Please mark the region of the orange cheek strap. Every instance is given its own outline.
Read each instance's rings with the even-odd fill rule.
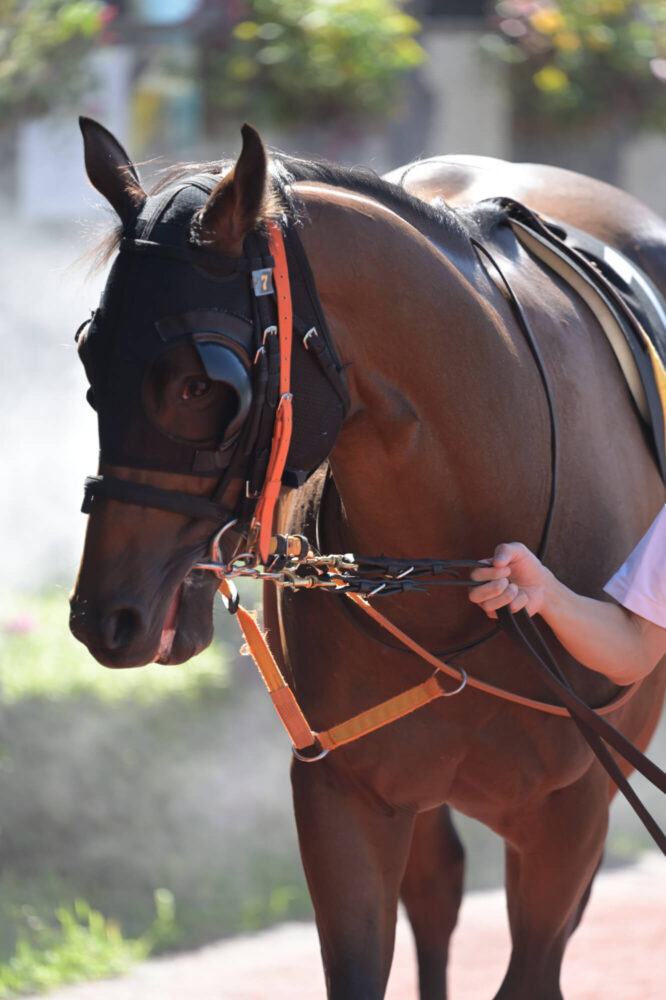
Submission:
[[[278,314],[278,331],[280,362],[279,383],[280,398],[276,414],[269,462],[266,477],[250,528],[249,543],[250,550],[257,548],[261,562],[265,564],[269,557],[275,507],[279,495],[292,433],[292,396],[290,388],[293,318],[290,283],[284,241],[279,229],[275,224],[269,223],[269,250],[275,261],[273,274]]]

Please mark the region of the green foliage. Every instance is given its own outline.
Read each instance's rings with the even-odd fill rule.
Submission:
[[[216,110],[280,123],[329,120],[342,116],[358,118],[389,113],[399,99],[399,87],[404,75],[422,63],[425,54],[415,38],[420,24],[404,12],[400,0],[239,0],[232,4],[220,6],[216,15],[201,22],[200,44],[205,48],[204,65],[208,98]]]
[[[494,32],[485,36],[482,43],[486,52],[509,65],[515,102],[520,110],[563,122],[597,120],[621,114],[636,126],[666,128],[666,4],[661,0],[494,0],[492,17]]]
[[[174,904],[172,895],[166,890],[158,890],[155,894],[156,917],[151,928],[138,939],[125,939],[118,924],[90,907],[84,900],[76,900],[72,907],[60,907],[55,912],[56,924],[45,924],[31,908],[23,908],[21,933],[13,956],[7,963],[0,963],[0,994],[2,998],[37,992],[46,992],[64,984],[87,980],[113,977],[125,973],[134,962],[144,959],[156,946],[173,939],[175,932]]]
[[[38,115],[76,99],[91,82],[85,66],[85,59],[100,37],[108,20],[107,7],[98,0],[0,0],[0,126],[10,124],[25,115]]]
[[[111,703],[125,699],[145,703],[174,695],[195,696],[202,692],[228,686],[230,651],[218,641],[189,663],[176,666],[153,664],[140,668],[125,670],[108,670],[96,662],[81,643],[77,642],[69,632],[67,594],[62,590],[54,590],[47,595],[16,597],[10,607],[3,608],[0,624],[0,703],[11,703],[27,697],[43,697],[60,700],[89,695]]]

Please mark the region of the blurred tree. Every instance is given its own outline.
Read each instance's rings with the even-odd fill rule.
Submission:
[[[0,128],[15,124],[24,117],[36,116],[74,102],[92,82],[86,60],[90,52],[104,36],[116,8],[98,0],[0,0]]]
[[[568,166],[578,156],[593,156],[593,144],[607,165],[597,164],[595,172],[613,180],[613,161],[617,164],[617,148],[634,130],[645,128],[666,129],[666,3],[662,0],[493,0],[491,18],[493,30],[482,39],[483,50],[509,66],[516,158],[524,158],[542,147]]]
[[[358,120],[390,114],[400,100],[400,86],[406,75],[426,58],[415,37],[421,25],[404,11],[401,0],[229,0],[224,5],[214,0],[204,0],[192,23],[202,53],[206,94],[210,113],[242,117],[250,114],[253,120],[280,124],[331,123],[337,119]]]

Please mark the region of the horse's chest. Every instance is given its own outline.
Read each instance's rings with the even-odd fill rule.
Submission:
[[[344,751],[344,769],[354,774],[355,779],[393,808],[422,811],[447,803],[462,812],[496,829],[558,788],[567,786],[577,780],[589,765],[589,753],[565,721],[530,718],[525,712],[499,709],[485,698],[474,697],[476,709],[469,718],[462,705],[455,709],[444,702],[415,714]]]

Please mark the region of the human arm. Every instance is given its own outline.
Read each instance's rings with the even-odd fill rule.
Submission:
[[[616,604],[600,601],[577,594],[556,578],[529,549],[519,542],[499,545],[488,566],[472,570],[472,579],[481,583],[470,591],[470,600],[481,607],[491,618],[496,618],[497,609],[508,605],[512,612],[525,609],[530,616],[540,614],[572,656],[589,668],[605,675],[619,685],[629,684],[647,675],[666,652],[666,629]]]

